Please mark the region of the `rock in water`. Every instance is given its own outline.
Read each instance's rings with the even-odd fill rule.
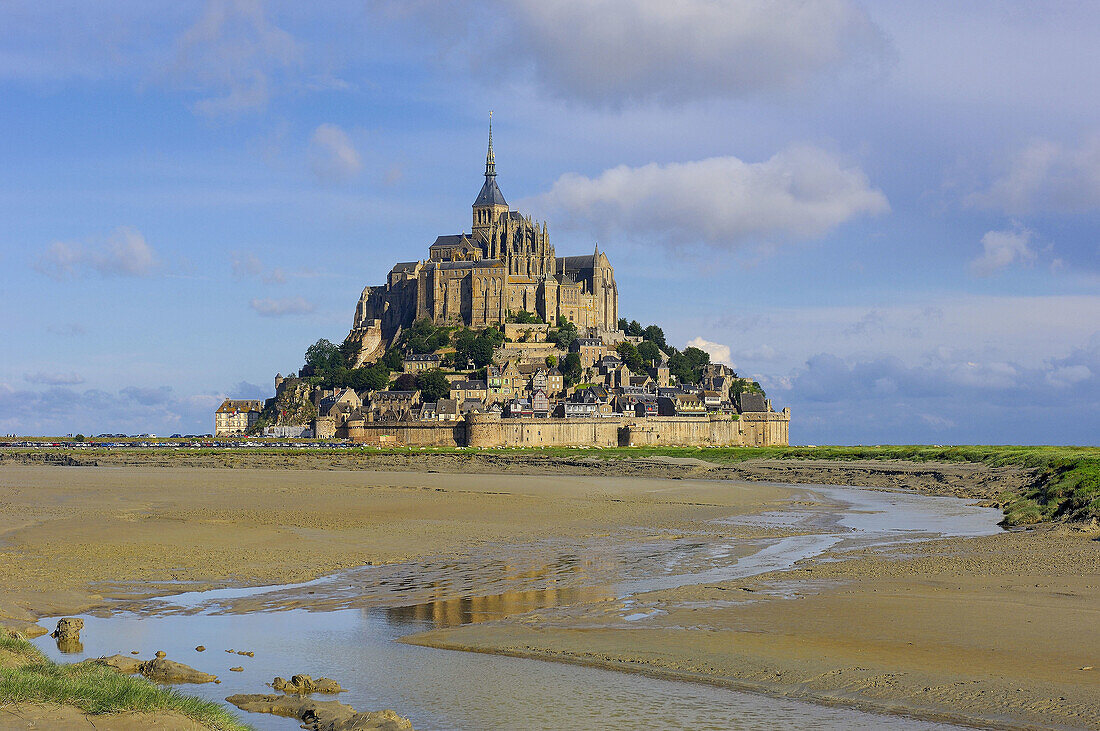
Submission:
[[[125,674],[134,674],[141,671],[142,661],[137,659],[119,654],[107,657],[102,657],[89,661],[98,664],[105,665]]]
[[[168,660],[162,656],[142,663],[139,667],[139,671],[146,677],[157,682],[166,683],[205,683],[217,680],[216,676],[202,672],[183,664]]]
[[[84,624],[82,619],[78,618],[63,618],[58,621],[55,631],[50,636],[59,640],[69,640],[78,641],[80,638],[80,632],[83,628]]]
[[[322,677],[315,680],[310,676],[305,674],[295,674],[289,682],[280,677],[276,677],[271,684],[274,689],[285,693],[306,694],[315,692],[322,693],[339,693],[344,691],[337,681],[329,678]]]
[[[202,645],[198,645],[200,646],[196,646],[195,650],[198,652],[204,652],[206,648]]]
[[[410,721],[391,710],[372,712],[358,712],[351,707],[336,701],[318,701],[300,696],[252,694],[241,694],[227,697],[226,701],[245,711],[269,713],[300,719],[303,723],[303,728],[319,731],[412,731],[413,727]]]
[[[229,670],[232,672],[243,672],[244,668],[242,666],[238,666],[236,667],[231,667]]]

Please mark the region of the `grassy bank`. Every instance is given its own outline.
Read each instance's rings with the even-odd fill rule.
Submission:
[[[900,446],[716,448],[655,448],[646,447],[599,450],[598,456],[610,458],[624,458],[646,456],[692,457],[719,464],[730,464],[755,459],[788,459],[844,461],[867,460],[894,460],[916,462],[947,462],[983,464],[992,467],[1021,467],[1037,470],[1037,478],[1023,493],[1002,495],[1007,525],[1022,525],[1055,520],[1081,521],[1100,520],[1100,447],[1011,446]],[[575,456],[583,450],[546,450]]]
[[[240,722],[232,713],[215,703],[190,696],[157,685],[143,678],[123,675],[107,667],[90,663],[58,664],[51,661],[29,642],[19,637],[0,631],[0,705],[19,703],[50,703],[76,707],[89,714],[96,715],[127,711],[150,712],[177,712],[217,731],[242,731],[252,728]]]

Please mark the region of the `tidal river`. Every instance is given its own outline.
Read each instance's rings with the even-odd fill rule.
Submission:
[[[84,617],[83,653],[63,655],[47,636],[35,642],[54,659],[69,661],[137,650],[143,659],[162,649],[173,659],[218,675],[223,683],[182,687],[184,691],[219,701],[232,694],[272,692],[264,684],[300,672],[335,678],[348,690],[338,700],[363,711],[391,708],[411,719],[416,729],[690,728],[695,729],[925,729],[950,727],[899,716],[883,716],[687,682],[655,679],[643,675],[505,656],[433,649],[397,642],[401,636],[468,623],[499,620],[519,621],[536,609],[559,625],[596,607],[613,619],[644,631],[647,620],[660,610],[633,598],[645,592],[748,577],[849,550],[938,537],[983,535],[998,531],[999,511],[973,506],[962,500],[832,486],[792,487],[794,499],[772,511],[718,520],[757,531],[747,538],[718,538],[715,534],[657,535],[640,527],[582,540],[542,540],[491,546],[473,555],[451,555],[402,564],[367,566],[298,585],[206,591],[120,604]],[[258,729],[296,729],[299,722],[265,714],[241,714]],[[226,654],[226,650],[252,651],[253,657]]]

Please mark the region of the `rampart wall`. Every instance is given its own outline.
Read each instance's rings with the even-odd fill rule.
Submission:
[[[568,419],[502,418],[497,414],[470,413],[464,422],[443,423],[429,422],[357,422],[348,428],[348,438],[366,443],[440,447],[577,446],[613,447],[618,446],[751,446],[786,445],[789,441],[789,413],[743,414],[739,420],[723,417],[616,417]]]

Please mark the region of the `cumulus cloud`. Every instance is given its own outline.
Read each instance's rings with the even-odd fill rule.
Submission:
[[[242,252],[236,251],[232,253],[232,272],[234,277],[239,278],[243,278],[259,276],[263,273],[264,269],[262,261],[254,254],[250,252]]]
[[[528,72],[539,86],[553,94],[597,106],[615,106],[638,101],[678,102],[803,88],[831,73],[856,67],[880,70],[891,55],[883,35],[860,6],[850,0],[683,0],[673,3],[661,0],[476,0],[441,8],[438,2],[383,3],[410,17],[415,28],[434,27],[437,41],[468,57],[479,77]]]
[[[253,298],[249,304],[259,315],[267,317],[276,317],[307,314],[314,311],[316,306],[299,296],[286,298]]]
[[[355,177],[360,171],[362,167],[360,156],[346,132],[336,125],[327,123],[317,126],[311,137],[309,147],[309,156],[311,169],[318,180],[327,183],[345,182]]]
[[[1034,235],[1033,231],[1018,226],[1013,229],[986,232],[981,239],[982,254],[970,262],[970,271],[977,276],[989,276],[1015,263],[1028,264],[1035,261],[1037,255],[1031,246]]]
[[[206,94],[194,104],[195,111],[210,116],[233,114],[266,106],[279,75],[301,63],[302,48],[291,34],[272,23],[266,15],[263,3],[258,0],[209,0],[200,19],[182,34],[177,43],[175,60],[171,70],[185,86],[193,87]]]
[[[529,201],[530,206],[572,227],[599,231],[613,237],[618,233],[651,238],[672,246],[700,243],[733,250],[750,241],[813,239],[858,216],[878,214],[890,210],[885,194],[871,186],[861,168],[847,165],[828,152],[807,145],[788,148],[763,162],[748,163],[731,156],[662,165],[653,163],[639,167],[617,166],[593,178],[573,173],[561,176],[548,192]]]
[[[1014,155],[1007,167],[986,189],[969,195],[966,201],[973,205],[1001,210],[1011,215],[1048,211],[1076,213],[1094,211],[1100,208],[1100,133],[1095,133],[1076,147],[1045,139],[1035,140]]]
[[[729,346],[707,340],[701,337],[696,337],[687,342],[687,346],[697,348],[709,354],[712,362],[725,364],[734,367],[731,361],[731,351]]]
[[[51,244],[35,263],[35,268],[42,273],[59,280],[68,277],[79,277],[91,271],[104,276],[126,276],[139,277],[151,275],[159,265],[159,260],[154,250],[139,231],[131,227],[120,227],[104,240],[87,243],[57,241]]]
[[[77,385],[84,383],[85,378],[74,372],[44,372],[40,371],[35,373],[28,373],[24,374],[24,380],[30,383],[54,386]]]

